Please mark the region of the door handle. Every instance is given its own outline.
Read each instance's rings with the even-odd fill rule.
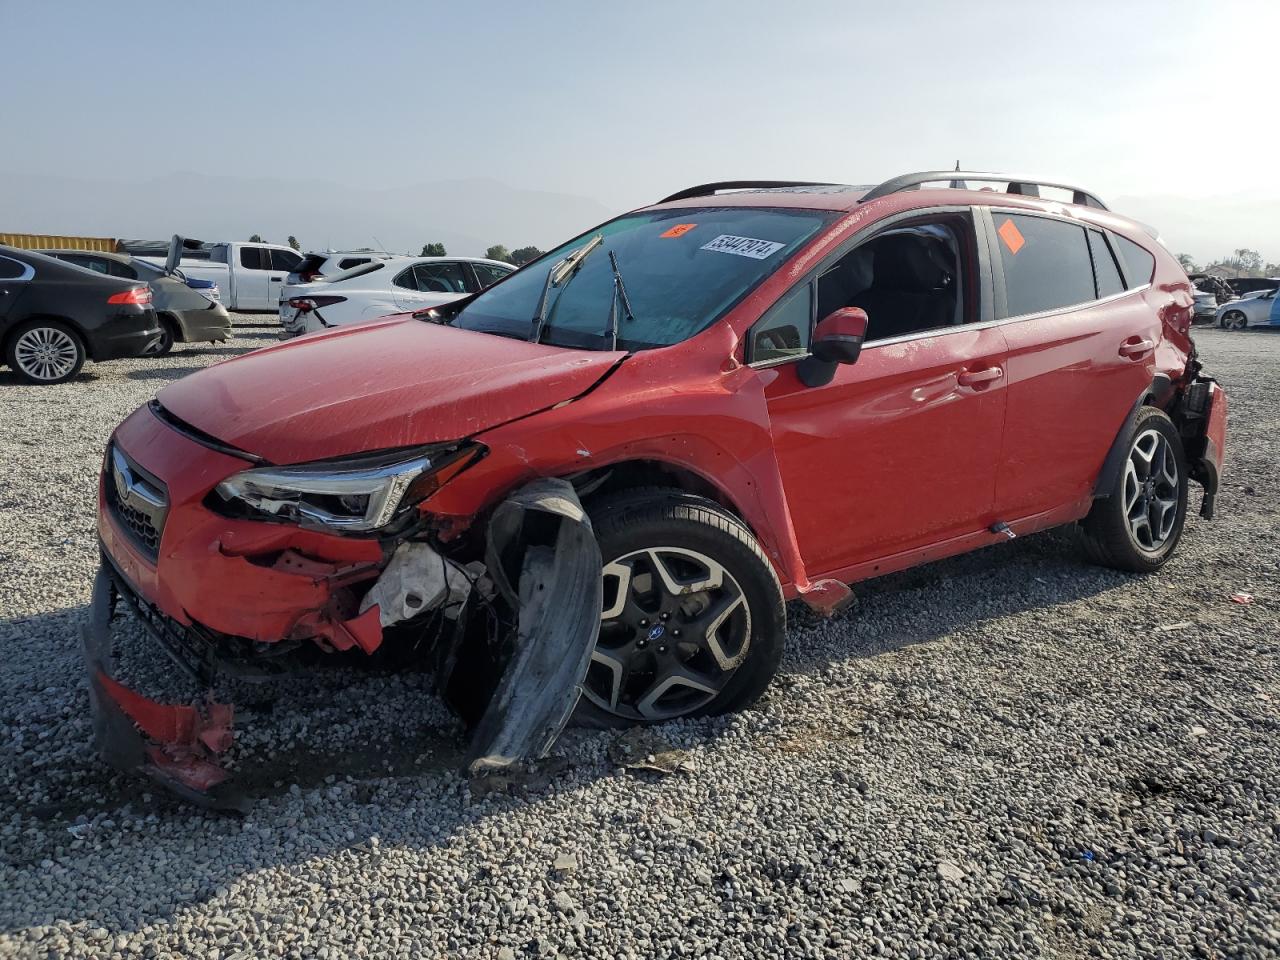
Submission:
[[[1152,340],[1143,338],[1136,339],[1131,338],[1121,343],[1118,351],[1120,356],[1132,359],[1137,358],[1144,354],[1153,348],[1155,344]]]
[[[957,379],[960,386],[976,386],[1000,379],[1003,375],[1002,368],[996,366],[974,371],[965,371],[959,374]]]
[[[272,281],[281,281],[285,278],[277,276],[268,278]]]

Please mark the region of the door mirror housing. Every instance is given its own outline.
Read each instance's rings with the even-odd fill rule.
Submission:
[[[797,374],[806,386],[821,386],[831,382],[838,364],[853,364],[858,359],[868,328],[869,318],[863,309],[856,307],[845,307],[836,310],[818,322],[811,343],[811,353],[797,365]]]

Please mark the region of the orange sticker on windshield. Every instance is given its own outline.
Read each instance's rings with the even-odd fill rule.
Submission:
[[[676,238],[682,236],[696,227],[697,223],[682,223],[675,225],[660,235],[660,238]]]
[[[1011,254],[1016,255],[1025,244],[1025,239],[1014,222],[1010,219],[1006,219],[1004,223],[999,227],[997,232]]]

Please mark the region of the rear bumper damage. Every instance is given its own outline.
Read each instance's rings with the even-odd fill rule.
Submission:
[[[426,538],[385,545],[383,562],[326,563],[292,549],[277,553],[271,563],[229,553],[216,540],[206,559],[221,574],[206,582],[238,584],[229,597],[206,595],[200,607],[170,612],[129,574],[139,559],[120,538],[109,514],[101,518],[104,553],[83,635],[96,742],[104,757],[118,769],[143,773],[190,800],[217,809],[244,810],[250,801],[237,790],[226,759],[233,743],[233,707],[213,693],[219,678],[266,679],[319,666],[332,651],[371,654],[410,638],[434,663],[439,691],[473,728],[465,765],[472,775],[546,755],[575,707],[597,633],[601,603],[601,559],[590,521],[568,481],[541,478],[522,488],[492,510],[480,559],[453,559]],[[139,694],[116,680],[113,658],[113,618],[127,611],[141,623],[150,639],[204,692],[188,703],[165,704]],[[228,637],[195,614],[221,607],[220,623],[240,623],[254,616],[257,598],[270,599],[262,608],[272,628]]]

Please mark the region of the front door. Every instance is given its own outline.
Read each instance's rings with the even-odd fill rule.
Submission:
[[[760,321],[751,337],[752,363],[761,366],[776,454],[799,547],[809,576],[868,576],[894,567],[894,558],[983,531],[994,521],[992,510],[1005,411],[1005,343],[999,327],[981,321],[980,299],[987,288],[970,215],[953,214],[896,225],[860,245]],[[869,317],[868,339],[856,364],[841,366],[827,385],[809,388],[800,382],[793,357],[807,351],[807,334],[797,317],[824,315],[842,306],[863,306]]]
[[[270,248],[247,245],[242,245],[239,249],[239,265],[231,267],[236,271],[235,282],[235,308],[242,310],[257,310],[278,309],[278,304],[271,301],[269,293],[269,277],[271,273]]]

